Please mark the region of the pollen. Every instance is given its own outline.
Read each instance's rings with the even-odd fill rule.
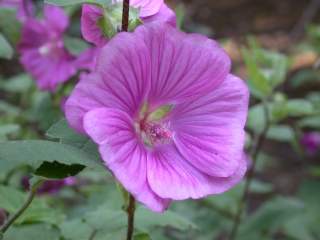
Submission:
[[[170,127],[170,122],[164,119],[167,114],[163,114],[160,116],[159,112],[164,110],[162,108],[158,108],[157,110],[152,112],[148,112],[147,106],[144,106],[141,111],[142,115],[141,114],[139,119],[135,126],[137,132],[141,137],[144,143],[145,144],[150,147],[154,147],[152,146],[167,144],[171,142],[173,137],[173,133]],[[168,111],[165,112],[168,113]]]
[[[155,145],[164,144],[170,143],[172,138],[172,133],[169,128],[168,124],[162,123],[149,122],[142,124],[140,128],[142,133],[143,133],[143,137],[146,143],[153,146]]]

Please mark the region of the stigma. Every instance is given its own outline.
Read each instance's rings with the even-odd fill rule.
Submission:
[[[159,108],[154,111],[150,112],[144,107],[138,120],[135,125],[136,131],[140,136],[144,144],[149,147],[153,147],[158,145],[162,145],[171,143],[173,138],[173,132],[170,126],[170,123],[166,117],[168,111],[166,111],[166,114],[159,114],[159,112],[163,112],[163,108]]]

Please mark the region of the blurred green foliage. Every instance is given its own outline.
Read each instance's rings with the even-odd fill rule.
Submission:
[[[60,100],[69,93],[74,84],[74,78],[65,87],[60,87],[55,94],[40,92],[36,89],[32,78],[22,70],[18,64],[15,48],[20,36],[21,25],[15,18],[16,12],[10,9],[0,8],[0,61],[8,66],[10,71],[1,67],[0,80],[0,209],[4,209],[8,215],[14,214],[27,198],[27,194],[21,185],[21,177],[31,175],[50,180],[77,175],[78,185],[65,187],[55,195],[39,195],[30,207],[4,236],[5,240],[37,239],[42,240],[123,240],[126,228],[126,215],[122,209],[122,195],[100,159],[97,149],[93,142],[70,129],[60,109]],[[258,157],[257,172],[250,189],[250,198],[246,205],[246,211],[239,231],[238,240],[264,240],[276,239],[299,240],[320,240],[320,171],[318,155],[311,157],[306,154],[299,140],[305,131],[320,131],[320,103],[319,68],[312,66],[293,71],[290,67],[292,62],[291,52],[283,53],[262,48],[254,37],[249,37],[246,46],[241,51],[247,75],[246,79],[252,95],[247,125],[247,151],[251,149],[254,141],[267,124],[264,107],[268,108],[268,118],[271,125],[266,135],[267,141],[266,146]],[[218,196],[212,196],[196,201],[174,202],[168,211],[160,215],[138,206],[136,214],[135,240],[200,240],[225,239],[231,227],[244,187],[243,182],[230,191]],[[293,52],[305,49],[320,53],[320,26],[310,26],[305,37],[300,45],[294,46]],[[66,47],[73,53],[78,53],[88,47],[86,43],[73,34],[65,38]],[[47,2],[62,6],[86,2],[104,4],[108,1],[92,0],[45,0]],[[185,16],[183,5],[177,8],[179,27]],[[71,16],[79,11],[79,6],[68,10]],[[287,155],[279,154],[284,149]],[[293,190],[286,191],[289,187],[293,185]],[[293,169],[299,169],[295,176]]]

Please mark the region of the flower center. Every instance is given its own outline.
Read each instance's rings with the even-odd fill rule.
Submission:
[[[161,145],[171,143],[173,136],[173,132],[170,127],[170,122],[165,119],[165,118],[170,110],[167,106],[162,107],[152,112],[148,112],[146,106],[144,106],[141,111],[140,117],[135,126],[137,132],[140,136],[144,143],[149,147],[153,147],[157,145]]]
[[[63,50],[63,42],[61,41],[56,41],[52,40],[54,41],[48,42],[44,44],[38,48],[39,53],[43,56],[56,56],[60,55]]]
[[[153,146],[163,144],[167,144],[171,142],[172,137],[172,133],[170,129],[169,128],[169,124],[160,123],[154,122],[140,122],[140,128],[141,136],[145,144],[149,146]]]

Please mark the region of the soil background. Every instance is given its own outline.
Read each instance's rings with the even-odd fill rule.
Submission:
[[[195,23],[203,25],[211,29],[214,36],[218,38],[225,37],[232,37],[250,33],[272,33],[280,31],[290,32],[295,30],[295,28],[307,10],[312,12],[311,13],[319,7],[319,1],[309,0],[184,0],[182,1],[185,5],[187,14],[186,25]],[[177,4],[181,3],[181,0],[171,0],[172,4]]]

